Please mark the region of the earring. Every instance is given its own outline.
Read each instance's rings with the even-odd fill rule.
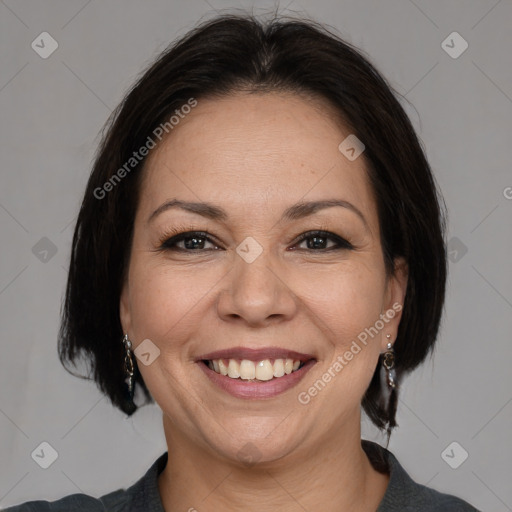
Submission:
[[[388,334],[386,336],[388,340],[387,350],[384,354],[382,364],[386,371],[386,381],[389,388],[394,389],[397,387],[396,375],[395,364],[395,355],[392,343],[389,341],[392,335]]]
[[[128,398],[130,402],[133,402],[134,390],[133,376],[134,374],[134,364],[131,352],[132,344],[129,339],[127,334],[125,334],[123,339],[123,343],[125,347],[126,351],[124,361],[126,377],[125,382],[127,385]]]

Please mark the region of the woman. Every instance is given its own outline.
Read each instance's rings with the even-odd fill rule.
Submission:
[[[75,230],[59,347],[62,363],[75,362],[83,353],[90,359],[96,383],[116,407],[131,415],[142,401],[155,401],[162,408],[168,449],[136,484],[97,499],[79,493],[55,502],[32,502],[30,510],[187,511],[239,510],[476,511],[467,502],[414,483],[390,451],[361,438],[361,405],[374,424],[391,435],[402,376],[423,362],[435,343],[443,307],[446,276],[444,222],[434,178],[410,122],[386,82],[361,54],[324,28],[311,22],[275,20],[264,24],[250,17],[224,16],[197,27],[158,59],[137,83],[114,114],[90,177]],[[7,510],[28,510],[28,503]]]

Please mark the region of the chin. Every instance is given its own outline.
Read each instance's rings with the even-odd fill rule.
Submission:
[[[286,425],[286,430],[279,429],[279,425],[283,424],[282,417],[263,418],[259,421],[253,417],[238,418],[239,421],[229,424],[224,423],[225,430],[219,431],[220,437],[214,440],[207,440],[208,445],[219,455],[230,463],[244,467],[264,466],[282,459],[294,451],[300,443],[301,436],[298,432],[292,436],[293,430],[290,425]]]

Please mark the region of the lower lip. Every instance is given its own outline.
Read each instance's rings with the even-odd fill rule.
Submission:
[[[213,384],[214,384],[226,392],[237,398],[250,399],[262,399],[274,397],[290,389],[299,383],[316,362],[315,360],[309,360],[298,370],[284,376],[267,381],[251,381],[239,379],[233,379],[227,376],[224,376],[210,369],[206,364],[200,361],[198,363],[200,367]]]

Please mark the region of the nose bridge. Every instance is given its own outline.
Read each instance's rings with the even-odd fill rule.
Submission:
[[[259,324],[267,321],[269,317],[288,317],[293,314],[295,307],[295,302],[292,291],[280,278],[270,250],[261,246],[257,247],[253,240],[245,240],[238,247],[233,263],[234,267],[230,275],[228,287],[219,303],[219,314],[224,317],[240,317],[250,324]]]
[[[261,297],[273,295],[275,291],[277,276],[271,271],[272,263],[269,251],[265,251],[253,261],[249,262],[240,257],[235,260],[235,264],[234,292],[246,294],[255,298],[261,295]]]

